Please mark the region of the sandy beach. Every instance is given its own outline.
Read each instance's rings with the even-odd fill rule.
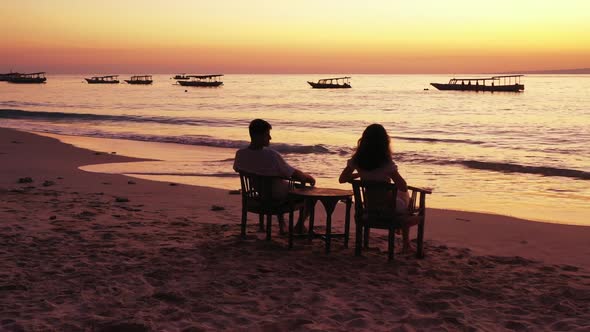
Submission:
[[[373,234],[373,247],[357,258],[336,239],[328,256],[321,241],[296,241],[294,250],[287,250],[287,238],[278,234],[277,226],[270,243],[258,232],[254,215],[249,215],[248,239],[240,240],[241,197],[219,189],[150,181],[117,175],[85,172],[77,168],[84,165],[138,160],[105,151],[95,152],[64,144],[55,139],[9,129],[0,130],[0,331],[192,331],[225,330],[283,331],[345,331],[356,330],[383,331],[590,331],[590,227],[542,223],[495,215],[429,208],[426,224],[425,259],[419,260],[410,254],[397,254],[394,262],[387,263],[385,234]],[[343,205],[335,211],[336,228],[342,228]],[[322,209],[317,209],[318,220],[323,220]],[[224,209],[211,210],[214,204]]]

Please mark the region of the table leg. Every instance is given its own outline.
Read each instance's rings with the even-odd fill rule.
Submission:
[[[346,200],[345,229],[344,248],[348,248],[350,229],[350,211],[352,203],[352,199],[351,198],[347,198]]]
[[[325,250],[326,254],[329,254],[331,245],[331,224],[332,222],[331,213],[328,213],[326,219],[327,217],[326,224],[326,230],[325,237],[326,235],[325,246]]]
[[[330,251],[331,245],[331,235],[332,219],[332,215],[335,209],[338,199],[331,199],[325,198],[327,199],[321,200],[321,201],[324,206],[326,213],[326,222],[325,243],[326,247],[325,249],[327,255]]]
[[[294,224],[293,226],[294,220],[294,213],[293,208],[289,213],[289,230],[288,228],[289,234],[289,248],[290,250],[293,246],[293,240]]]
[[[314,231],[313,230],[314,226],[315,208],[315,204],[317,202],[313,199],[307,199],[308,203],[309,219],[308,242],[311,243],[314,235]]]

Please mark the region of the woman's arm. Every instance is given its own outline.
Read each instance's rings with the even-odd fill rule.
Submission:
[[[396,185],[399,191],[406,192],[408,190],[406,181],[403,178],[396,169],[394,170],[393,171],[391,177],[392,179]]]
[[[350,166],[347,165],[343,171],[342,172],[339,178],[339,183],[343,183],[348,182],[354,179],[359,177],[359,175],[358,173],[354,173],[354,168]]]

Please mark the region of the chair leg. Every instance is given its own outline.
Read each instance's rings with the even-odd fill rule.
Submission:
[[[425,221],[423,217],[418,224],[417,237],[417,246],[416,257],[422,259],[420,258],[424,258],[423,246],[424,236],[424,227]]]
[[[284,215],[282,214],[278,214],[280,215],[277,215],[279,226],[279,231],[281,235],[283,235],[285,230],[284,229]]]
[[[357,256],[361,256],[362,246],[363,228],[361,224],[359,223],[355,223],[355,231],[356,235],[355,244],[355,255]]]
[[[344,247],[347,248],[349,247],[350,226],[350,211],[352,203],[352,201],[350,198],[346,200],[345,224],[345,228],[344,235],[345,233],[344,242]]]
[[[289,237],[289,248],[290,250],[293,246],[293,240],[294,224],[293,226],[294,220],[294,213],[295,212],[291,211],[289,213],[289,223],[288,227]]]
[[[395,232],[394,228],[389,227],[388,240],[388,259],[389,261],[393,260],[394,254],[394,244]]]
[[[264,216],[263,214],[259,214],[259,231],[262,232],[264,231]]]
[[[370,229],[366,224],[364,227],[364,241],[363,245],[365,249],[368,249],[369,247],[369,233]]]
[[[269,241],[271,240],[271,232],[272,216],[273,215],[269,214],[267,216],[266,234],[266,240]]]
[[[244,238],[246,237],[246,233],[247,215],[247,211],[244,207],[242,210],[241,227],[241,237]]]
[[[306,211],[303,207],[299,209],[298,224],[304,227],[304,224],[306,216]]]

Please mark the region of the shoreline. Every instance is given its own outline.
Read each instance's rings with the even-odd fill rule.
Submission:
[[[372,236],[375,247],[355,258],[353,248],[344,249],[339,241],[334,241],[331,255],[324,255],[321,240],[309,244],[297,241],[293,250],[286,250],[286,239],[274,233],[272,242],[265,242],[256,231],[255,216],[248,214],[248,239],[239,241],[241,202],[239,195],[229,195],[227,190],[143,180],[122,175],[84,172],[78,168],[83,165],[143,160],[77,148],[54,139],[20,131],[0,128],[0,194],[3,202],[0,211],[0,234],[4,242],[0,247],[0,329],[48,330],[123,329],[184,331],[189,329],[326,330],[432,330],[473,328],[477,330],[522,329],[542,330],[583,328],[590,324],[590,259],[590,227],[542,223],[497,215],[428,208],[425,232],[425,259],[419,260],[412,255],[397,254],[393,264],[386,263],[386,241],[381,233]],[[340,203],[334,215],[334,221],[342,221],[343,207]],[[323,210],[317,209],[318,222],[324,219]],[[17,183],[27,177],[33,178],[31,183]],[[223,210],[211,211],[212,205],[221,205]]]
[[[239,189],[239,182],[238,177],[197,175],[190,173],[184,175],[176,174],[161,174],[141,173],[145,168],[156,169],[160,167],[166,168],[168,164],[178,162],[177,155],[170,153],[170,146],[173,146],[172,150],[182,151],[184,155],[190,155],[192,159],[188,162],[199,165],[224,159],[233,158],[236,149],[205,146],[186,145],[175,143],[169,143],[138,141],[119,139],[56,134],[41,132],[27,131],[33,134],[55,138],[67,144],[71,144],[78,147],[95,151],[111,151],[115,150],[121,155],[133,158],[144,158],[153,160],[154,164],[147,166],[141,166],[133,162],[115,165],[111,164],[82,165],[81,170],[99,173],[120,174],[135,178],[164,182],[176,182],[188,185],[201,186],[225,190],[232,190]],[[443,203],[433,204],[431,196],[428,204],[436,209],[470,213],[477,213],[485,215],[494,215],[539,223],[543,223],[589,227],[590,225],[578,220],[567,222],[568,214],[562,216],[563,220],[538,218],[506,214],[492,210],[480,209],[470,209],[445,208]],[[326,187],[348,189],[348,185],[343,185],[335,181],[329,182]],[[164,155],[163,160],[156,160],[150,159],[155,154],[160,156]],[[142,145],[149,144],[148,152],[142,150]],[[202,155],[207,157],[194,158],[194,155]],[[320,178],[319,182],[324,182],[327,178]],[[324,183],[320,183],[319,186],[326,186]],[[163,163],[157,167],[156,163]],[[231,165],[227,164],[230,170]]]

